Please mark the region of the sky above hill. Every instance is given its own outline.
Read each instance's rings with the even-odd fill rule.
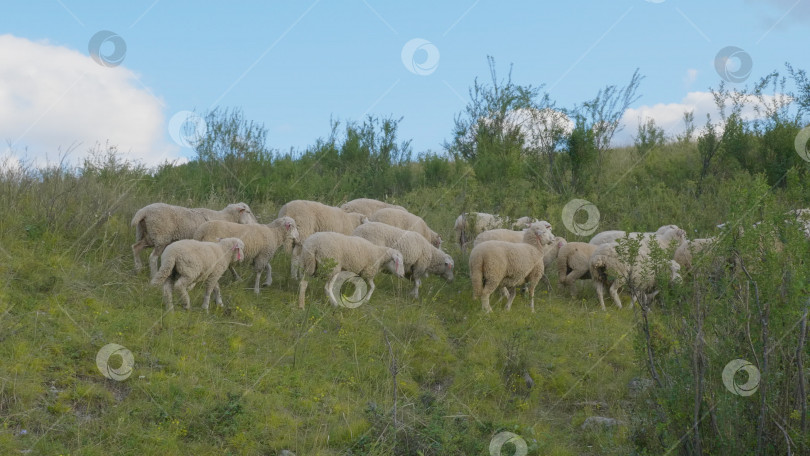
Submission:
[[[217,106],[242,108],[246,117],[266,125],[269,146],[280,151],[300,150],[329,134],[330,120],[356,121],[370,115],[402,117],[400,138],[411,139],[414,152],[441,151],[443,142],[451,138],[454,116],[464,109],[473,81],[489,82],[488,56],[494,56],[500,77],[506,77],[511,64],[513,82],[541,86],[566,109],[591,98],[606,84],[625,85],[637,67],[645,77],[638,92],[642,96],[625,115],[625,126],[615,143],[631,143],[639,117],[652,117],[671,134],[679,131],[683,111],[693,110],[699,126],[714,106],[709,90],[725,78],[732,87],[742,87],[788,63],[810,70],[806,46],[810,33],[810,0],[636,0],[549,2],[495,2],[490,0],[385,2],[374,0],[279,2],[201,2],[158,0],[119,2],[51,1],[8,3],[0,17],[0,132],[6,153],[37,161],[58,159],[60,153],[72,148],[71,159],[81,158],[95,143],[117,145],[126,156],[150,165],[194,156],[181,130],[184,121]]]

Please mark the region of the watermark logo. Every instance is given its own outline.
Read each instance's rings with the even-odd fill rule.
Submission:
[[[134,357],[131,351],[124,347],[118,344],[111,343],[102,347],[97,354],[96,359],[96,364],[98,369],[106,378],[118,381],[126,380],[133,373]],[[119,367],[111,367],[110,362],[112,357],[120,357],[121,362]]]
[[[564,206],[562,212],[562,221],[567,230],[579,236],[587,236],[592,234],[597,230],[600,219],[600,214],[598,208],[592,203],[583,199],[573,199]],[[587,218],[584,222],[577,221],[578,214],[582,214],[583,210]]]
[[[501,450],[505,444],[510,443],[514,445],[516,451],[510,456],[525,456],[528,452],[528,447],[525,441],[518,435],[507,431],[503,431],[495,435],[491,441],[489,447],[490,456],[509,456],[502,453]]]
[[[336,304],[348,308],[356,308],[368,301],[371,296],[368,285],[364,279],[356,274],[348,271],[341,271],[336,278],[331,289],[332,296],[336,298]]]
[[[88,44],[88,51],[93,60],[100,65],[108,67],[115,67],[123,63],[127,49],[126,43],[122,37],[115,33],[107,30],[102,30],[93,35]]]
[[[717,54],[714,60],[715,68],[719,76],[727,82],[736,83],[744,82],[750,75],[753,65],[753,61],[751,57],[747,52],[740,48],[735,46],[728,46],[721,49]]]
[[[810,162],[810,125],[800,130],[795,139],[795,148],[798,155],[804,160]]]
[[[183,147],[193,148],[197,142],[207,133],[207,123],[203,117],[191,111],[179,111],[171,117],[168,126],[169,132],[174,142]]]
[[[760,372],[756,366],[746,360],[740,359],[736,359],[729,362],[725,367],[722,373],[722,380],[726,388],[734,394],[742,396],[749,396],[754,394],[758,389],[760,381]],[[740,372],[745,372],[747,375],[747,381],[742,384],[737,383],[734,377]]]
[[[437,68],[439,63],[440,55],[438,48],[428,40],[416,38],[407,42],[403,47],[401,53],[401,59],[406,69],[415,74],[424,76],[432,74]]]

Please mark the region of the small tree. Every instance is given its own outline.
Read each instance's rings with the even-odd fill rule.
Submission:
[[[643,121],[639,117],[639,122],[637,130],[637,134],[634,140],[634,144],[637,155],[640,158],[646,156],[651,150],[664,144],[666,139],[663,129],[657,126],[653,118],[649,118]]]

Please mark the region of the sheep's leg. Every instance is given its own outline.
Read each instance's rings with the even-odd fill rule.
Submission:
[[[489,303],[489,298],[491,293],[492,292],[488,293],[484,292],[486,293],[482,293],[481,297],[482,309],[485,313],[491,313],[492,309]]]
[[[154,276],[158,270],[158,263],[159,259],[163,252],[166,246],[155,246],[149,257],[150,277],[154,277]]]
[[[513,287],[509,288],[504,287],[503,290],[506,290],[507,294],[507,301],[505,309],[507,311],[511,310],[511,306],[513,301],[516,296],[517,292],[517,287]]]
[[[369,280],[365,280],[369,283],[370,287],[368,292],[366,295],[365,302],[367,302],[370,300],[373,293],[376,287],[373,278]]]
[[[530,297],[530,304],[531,312],[533,313],[535,312],[534,301],[536,283],[534,283],[530,285],[530,291],[529,289]]]
[[[163,285],[163,297],[167,312],[173,310],[172,296],[172,291],[173,285],[171,279],[167,279]]]
[[[418,299],[419,295],[419,289],[421,285],[421,279],[418,277],[414,276],[413,279],[414,283],[414,287],[410,293],[410,294],[414,299]]]
[[[296,244],[292,249],[291,258],[291,277],[298,280],[299,276],[300,254],[301,256],[302,247],[300,244]]]
[[[185,309],[190,310],[191,306],[190,302],[190,298],[187,289],[188,282],[189,280],[185,277],[180,277],[174,284],[175,290],[179,293]]]
[[[233,266],[229,266],[229,269],[235,281],[237,281],[237,282],[242,280],[241,276],[238,273]]]
[[[260,283],[261,275],[262,271],[260,269],[256,274],[254,285],[254,293],[257,295],[261,294],[260,293]]]
[[[617,280],[612,284],[609,290],[610,295],[613,299],[619,309],[623,308],[622,307],[621,301],[619,296],[618,294],[618,290],[620,287],[619,281]]]
[[[219,285],[217,281],[213,291],[215,298],[216,304],[217,302],[218,307],[223,308],[224,304],[221,295],[221,290]]]
[[[265,269],[266,273],[266,277],[264,282],[263,285],[267,287],[271,286],[273,281],[272,276],[272,269],[270,263],[268,262],[264,269]]]
[[[211,294],[216,292],[218,288],[218,281],[208,281],[206,284],[205,294],[204,295],[202,308],[208,313],[209,311],[209,306]],[[217,292],[215,295],[215,299],[217,300],[217,304],[219,304],[221,300]]]
[[[333,288],[340,270],[339,267],[332,271],[329,277],[325,286],[325,291],[326,295],[329,299],[333,306],[337,307],[339,305],[338,301],[333,292]]]
[[[604,302],[604,285],[601,281],[597,280],[594,280],[593,282],[599,301],[602,311],[606,311],[605,305]]]
[[[299,295],[298,304],[300,309],[305,309],[305,295],[308,282],[305,277],[302,277],[299,284]]]
[[[140,257],[140,252],[146,247],[148,247],[148,242],[144,239],[142,239],[136,243],[132,245],[132,249],[134,258],[135,268],[136,273],[140,272],[143,268],[143,263]]]

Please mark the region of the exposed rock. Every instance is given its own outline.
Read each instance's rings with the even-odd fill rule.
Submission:
[[[649,388],[653,385],[653,381],[645,378],[635,377],[628,382],[628,389],[631,395],[635,396]]]
[[[583,423],[581,427],[582,430],[597,429],[603,429],[615,427],[621,423],[619,421],[613,418],[604,417],[598,416],[589,416]]]

